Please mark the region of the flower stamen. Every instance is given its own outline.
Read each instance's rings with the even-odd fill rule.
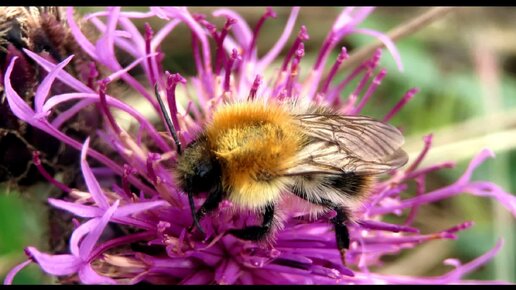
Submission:
[[[99,86],[98,91],[100,102],[100,106],[101,110],[107,118],[110,125],[117,135],[120,135],[122,131],[121,130],[110,111],[107,104],[106,96],[106,92],[108,80],[103,80],[99,82]]]
[[[49,182],[57,187],[61,190],[68,193],[72,191],[69,187],[53,178],[46,170],[42,165],[39,157],[40,155],[39,151],[33,151],[33,162],[35,166],[36,166],[38,170]]]
[[[267,7],[266,11],[262,17],[260,18],[255,27],[253,31],[253,36],[251,41],[248,47],[246,58],[246,59],[250,59],[252,54],[256,49],[256,41],[261,28],[267,18],[276,18],[277,15],[271,7]]]

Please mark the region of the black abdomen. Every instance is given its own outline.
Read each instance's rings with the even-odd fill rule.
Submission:
[[[295,183],[291,190],[294,194],[312,203],[324,206],[331,207],[344,204],[350,204],[365,197],[370,189],[371,182],[371,177],[366,175],[361,175],[351,172],[344,172],[338,175],[322,174],[315,174],[299,176],[295,178]]]
[[[359,175],[352,172],[347,172],[337,176],[332,176],[328,177],[328,185],[342,192],[342,194],[353,197],[355,196],[364,194],[364,191],[367,190],[369,183],[369,177],[363,175]]]

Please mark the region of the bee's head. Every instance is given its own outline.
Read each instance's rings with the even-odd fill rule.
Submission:
[[[221,169],[219,163],[209,149],[206,139],[201,137],[188,146],[178,160],[176,171],[176,177],[183,191],[196,195],[202,192],[211,192],[220,183],[221,177]]]

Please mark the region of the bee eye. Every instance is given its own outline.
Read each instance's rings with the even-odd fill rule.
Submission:
[[[183,177],[184,189],[186,192],[190,192],[194,194],[211,191],[213,187],[215,187],[220,180],[221,175],[220,166],[215,161],[215,163],[211,160],[198,160],[195,166],[192,174],[188,174]]]
[[[212,165],[209,163],[204,162],[200,164],[199,164],[197,168],[197,175],[201,178],[206,178],[210,173],[211,170],[212,172]]]

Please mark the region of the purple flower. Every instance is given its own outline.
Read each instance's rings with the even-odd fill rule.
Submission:
[[[444,275],[432,277],[395,276],[375,273],[369,269],[380,264],[383,256],[396,254],[434,239],[457,239],[457,233],[474,225],[470,221],[433,233],[421,233],[412,224],[420,206],[464,193],[496,199],[516,217],[516,198],[491,182],[471,180],[472,171],[494,153],[485,149],[474,158],[464,174],[455,183],[428,192],[424,185],[426,174],[452,166],[449,162],[421,168],[420,163],[431,146],[432,136],[425,136],[422,153],[404,169],[394,172],[376,184],[370,198],[356,214],[358,221],[350,226],[351,244],[347,254],[348,267],[343,266],[329,219],[331,214],[310,221],[304,212],[287,212],[284,227],[269,244],[243,241],[225,233],[228,229],[239,228],[257,218],[249,213],[233,213],[234,205],[224,200],[217,211],[201,220],[207,236],[186,230],[193,223],[187,198],[176,185],[170,171],[177,156],[174,144],[156,129],[150,117],[159,116],[165,122],[151,88],[157,82],[159,92],[166,99],[181,142],[186,145],[194,139],[215,108],[223,102],[260,98],[281,99],[300,96],[322,105],[335,107],[341,114],[360,114],[388,71],[378,68],[380,49],[339,83],[333,81],[339,67],[347,59],[347,51],[343,47],[325,79],[323,75],[331,52],[342,38],[353,33],[372,35],[383,42],[401,69],[401,59],[393,43],[382,33],[359,27],[362,21],[372,12],[373,8],[346,8],[340,14],[320,47],[313,67],[303,65],[304,45],[309,39],[308,29],[302,25],[297,35],[294,30],[299,8],[293,8],[283,31],[275,45],[263,56],[258,55],[256,44],[263,35],[262,24],[277,16],[268,8],[253,30],[234,10],[216,9],[211,15],[226,18],[223,27],[217,28],[203,15],[192,15],[186,8],[152,7],[148,12],[128,12],[114,7],[84,17],[98,29],[100,36],[96,42],[89,40],[74,21],[72,8],[67,8],[67,23],[80,46],[97,64],[107,68],[109,74],[93,89],[63,70],[74,56],[56,64],[29,50],[23,52],[48,73],[36,91],[34,107],[29,106],[12,87],[13,69],[18,59],[13,56],[4,76],[6,97],[12,112],[20,119],[81,152],[80,163],[86,188],[71,190],[65,200],[50,198],[49,204],[77,216],[76,227],[70,238],[70,254],[54,255],[43,253],[32,247],[25,249],[29,259],[13,269],[4,282],[11,283],[14,275],[31,261],[38,264],[49,275],[70,277],[74,281],[87,284],[134,284],[142,281],[160,284],[302,284],[471,283],[480,281],[462,281],[463,276],[484,264],[498,252],[503,242],[477,259],[464,264],[454,259],[443,261],[455,268]],[[77,140],[60,131],[61,124],[91,103],[97,103],[107,121],[97,135],[118,154],[116,162],[102,152],[89,148],[89,139]],[[186,77],[163,70],[161,43],[178,25],[186,25],[191,33],[192,51],[197,75]],[[119,97],[107,94],[114,81],[122,81],[153,109],[152,116],[146,116]],[[165,24],[158,32],[147,24],[142,34],[131,20],[161,18]],[[410,89],[382,119],[387,122],[413,97],[418,89]],[[52,121],[47,116],[57,105],[74,100],[76,104]],[[112,115],[115,110],[126,113],[138,125],[136,129],[126,127]],[[50,88],[57,79],[74,92],[49,95]],[[393,224],[383,221],[386,215],[398,215],[409,212],[404,224]],[[133,58],[133,62],[124,68],[117,58],[115,49]],[[416,194],[412,197],[401,197],[408,183],[416,181]],[[358,80],[358,85],[344,101],[341,94],[352,80]],[[104,237],[109,224],[125,230],[124,234]],[[130,73],[137,66],[143,70],[145,78],[142,82]],[[292,34],[296,37],[291,47],[285,47]],[[299,70],[309,70],[306,77],[300,78]],[[288,51],[284,59],[277,59],[282,50]],[[200,197],[195,201],[198,207],[203,201]],[[215,50],[211,51],[210,42],[215,43]],[[89,167],[93,160],[98,167]]]

